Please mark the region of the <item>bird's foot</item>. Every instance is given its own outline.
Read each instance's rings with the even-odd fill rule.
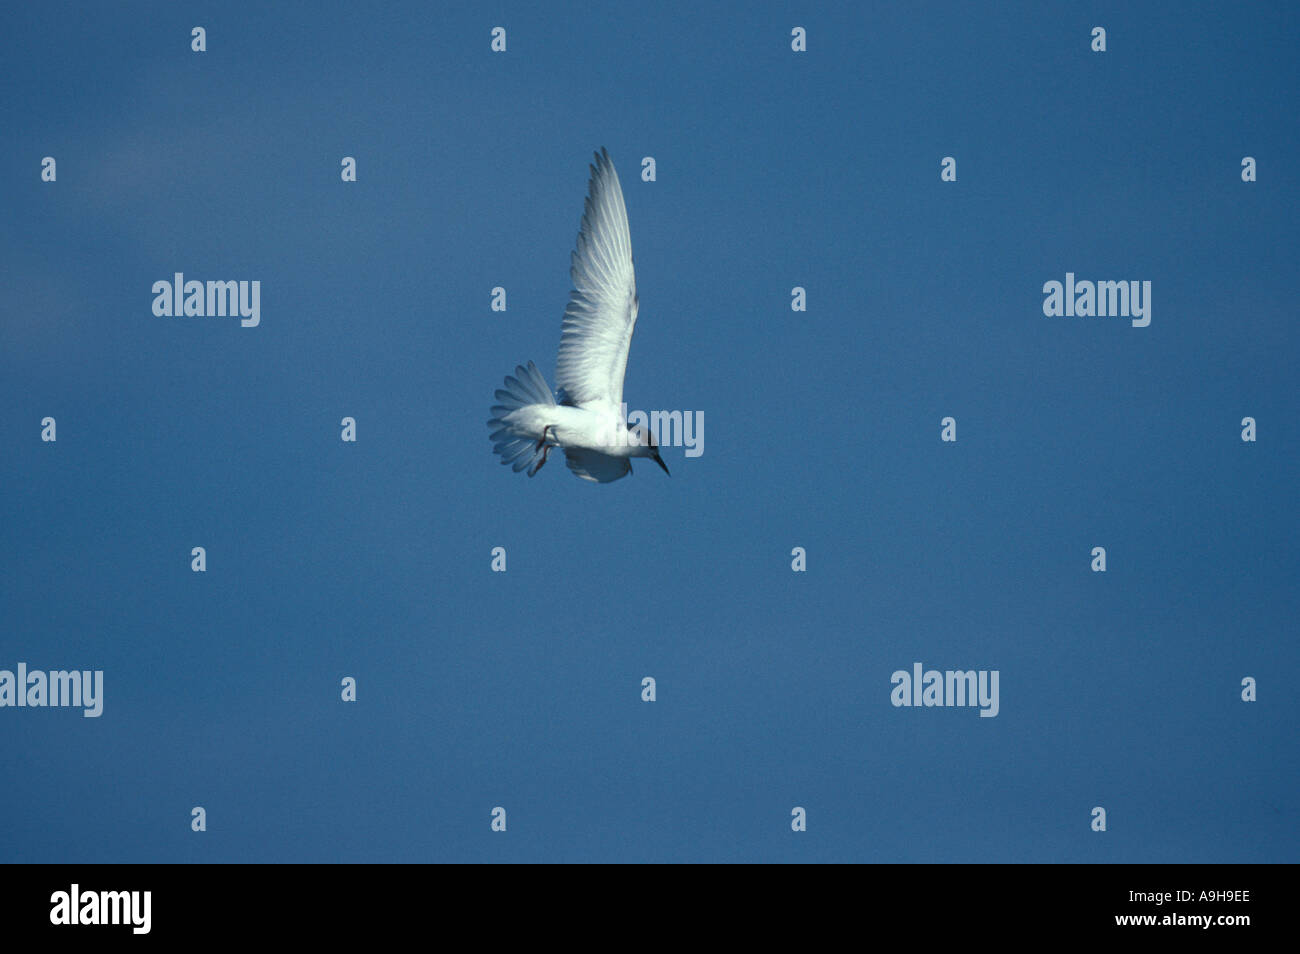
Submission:
[[[553,445],[539,442],[539,448],[541,451],[541,458],[534,461],[528,472],[528,476],[532,477],[544,466],[548,459],[549,451]]]

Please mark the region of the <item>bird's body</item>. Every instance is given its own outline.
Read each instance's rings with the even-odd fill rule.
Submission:
[[[561,405],[551,407],[532,405],[521,409],[507,419],[525,432],[540,439],[542,432],[549,429],[548,439],[563,448],[582,448],[596,450],[611,456],[631,456],[628,442],[618,443],[618,433],[627,429],[617,412],[605,413],[593,409]]]
[[[628,427],[622,402],[623,379],[638,310],[629,228],[620,184],[609,156],[602,148],[593,165],[580,233],[571,260],[572,291],[564,319],[557,363],[558,402],[534,362],[518,367],[497,392],[490,425],[495,451],[517,472],[526,468],[530,477],[540,470],[553,446],[563,448],[568,468],[581,478],[605,484],[631,473],[630,457],[650,457],[668,472],[646,427]]]

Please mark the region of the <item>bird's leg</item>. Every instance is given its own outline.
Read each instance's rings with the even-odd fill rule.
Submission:
[[[540,460],[535,461],[528,471],[528,476],[532,477],[544,466],[547,461],[551,447],[556,445],[547,442],[547,433],[551,426],[549,425],[544,428],[542,438],[536,443],[535,452],[540,451],[541,455]]]

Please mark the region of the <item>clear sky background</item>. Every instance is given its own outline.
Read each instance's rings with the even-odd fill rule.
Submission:
[[[104,669],[104,713],[0,708],[0,861],[1300,861],[1297,647],[1297,183],[1300,13],[1294,4],[688,4],[668,10],[631,4],[248,4],[6,5],[1,26],[0,667]],[[626,194],[642,306],[624,391],[631,408],[704,411],[704,456],[666,449],[671,480],[648,461],[606,487],[577,481],[557,457],[532,481],[497,464],[484,422],[504,374],[531,358],[552,378],[591,152],[609,148]],[[261,324],[153,316],[151,285],[180,271],[189,278],[261,280]],[[1043,317],[1042,283],[1077,277],[1152,281],[1152,323]],[[892,707],[890,674],[920,661],[928,668],[1000,670],[1000,710]],[[340,182],[341,157],[356,156],[359,182]],[[958,182],[940,182],[941,157],[957,157]],[[207,573],[190,572],[190,547],[207,548]],[[1090,572],[1091,547],[1107,547],[1108,572]],[[339,441],[343,416],[357,418],[358,443]],[[507,547],[508,572],[490,572],[492,547]],[[508,832],[489,831],[492,807],[507,808]],[[808,52],[790,51],[791,27],[807,28]],[[358,702],[339,700],[344,675],[358,679]],[[1256,444],[1239,439],[1244,415],[1259,421]],[[1244,676],[1258,679],[1258,703],[1240,701]],[[1094,805],[1108,810],[1108,832],[1089,830]],[[194,25],[207,28],[207,53],[189,50]],[[1258,159],[1258,183],[1240,181],[1245,155]],[[57,444],[39,440],[44,416],[57,418]],[[1108,52],[1088,48],[1095,25],[1108,29]],[[488,308],[495,285],[508,289],[508,312]],[[641,157],[656,157],[657,182],[640,181]],[[508,29],[506,54],[488,49],[496,25]],[[39,181],[45,155],[57,158],[57,183]],[[190,831],[191,807],[207,809],[207,832]],[[957,418],[957,444],[939,441],[946,415]],[[791,312],[793,286],[807,288],[807,313]],[[791,832],[792,807],[807,808],[808,831]],[[645,675],[658,679],[657,702],[639,699]],[[807,548],[807,573],[791,572],[794,546]]]

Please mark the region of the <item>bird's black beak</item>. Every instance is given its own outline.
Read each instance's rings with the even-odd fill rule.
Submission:
[[[665,463],[663,461],[660,455],[656,452],[653,458],[665,472],[667,474],[671,477],[671,474]]]

